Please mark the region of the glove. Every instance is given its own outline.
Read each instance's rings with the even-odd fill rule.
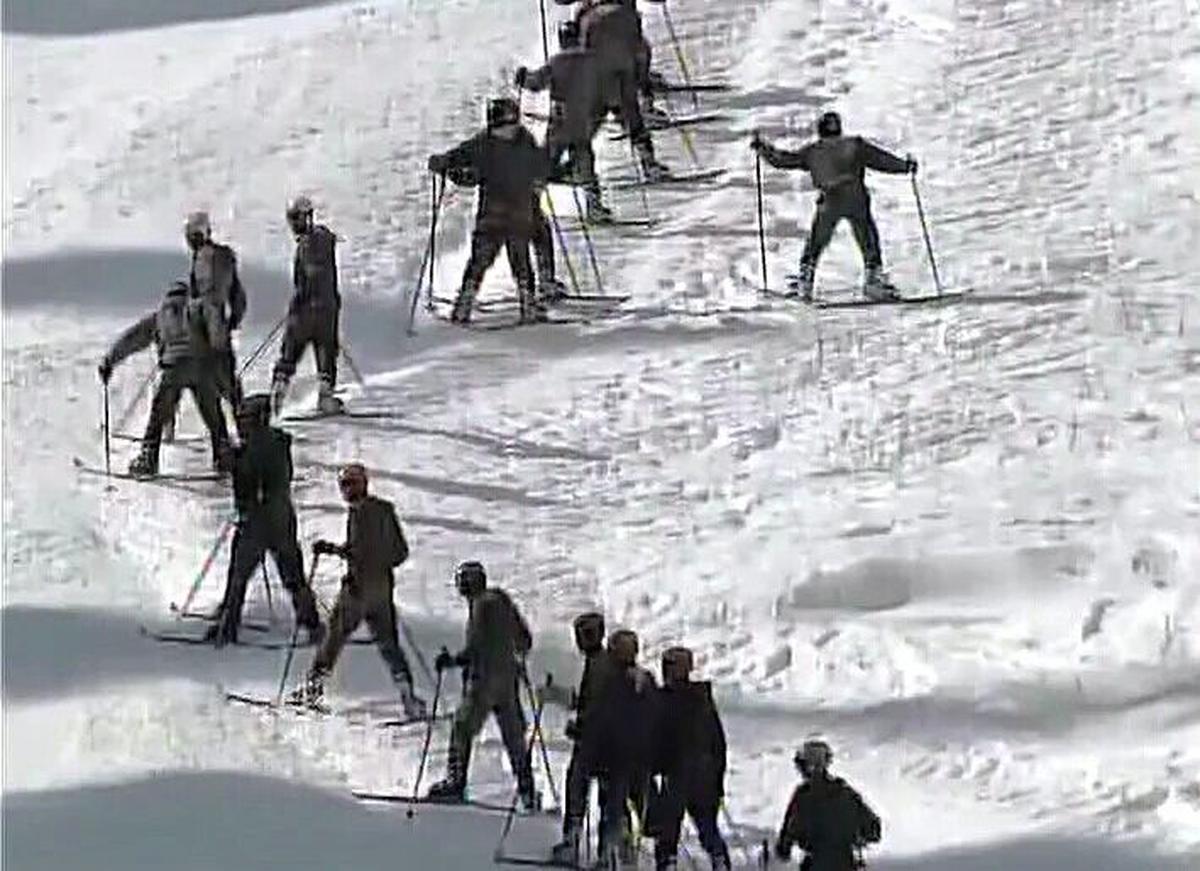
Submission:
[[[567,721],[564,731],[565,736],[572,741],[578,741],[580,734],[579,726],[577,721],[574,717]]]
[[[342,551],[341,546],[326,540],[318,540],[313,545],[313,552],[317,555],[341,555]]]
[[[782,861],[786,862],[790,860],[791,852],[791,847],[783,842],[779,841],[775,845],[774,852],[777,858]]]
[[[918,161],[912,156],[908,154],[906,162],[908,174],[916,176],[918,169]]]
[[[516,69],[514,80],[516,86],[523,89],[525,87],[528,77],[529,72],[527,68],[523,66],[521,66]]]
[[[435,659],[435,669],[440,672],[453,667],[456,663],[456,659],[444,646]]]
[[[428,161],[428,167],[431,172],[438,175],[445,175],[448,167],[448,162],[444,155],[431,155]]]
[[[759,132],[760,131],[755,130],[751,137],[750,148],[756,152],[760,152],[765,149],[766,145]]]
[[[99,376],[102,382],[107,385],[111,377],[113,370],[113,366],[108,357],[103,358],[98,367]]]

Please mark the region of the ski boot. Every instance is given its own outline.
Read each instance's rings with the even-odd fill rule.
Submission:
[[[313,624],[305,626],[305,641],[306,645],[316,648],[320,647],[324,642],[327,635],[327,630],[324,624],[317,622]]]
[[[797,295],[806,302],[812,302],[813,296],[815,270],[812,264],[801,261],[795,282],[787,295]]]
[[[552,304],[561,300],[568,295],[568,290],[565,284],[556,278],[552,278],[539,282],[537,295],[538,299],[542,305]]]
[[[568,826],[564,834],[562,841],[552,847],[549,860],[554,863],[574,867],[579,865],[580,848],[583,833],[581,826],[573,820]]]
[[[222,476],[231,474],[234,466],[234,453],[232,447],[228,444],[222,444],[213,447],[212,467],[215,472]]]
[[[310,674],[301,685],[287,695],[285,700],[288,705],[317,708],[321,707],[323,703],[324,693],[323,677],[318,674]]]
[[[732,866],[728,856],[718,856],[712,858],[712,871],[731,871]]]
[[[220,649],[227,645],[237,644],[237,624],[227,625],[227,621],[219,617],[215,623],[208,627],[203,637],[204,642],[213,644],[215,648]]]
[[[164,421],[161,439],[163,443],[172,444],[176,441],[176,425],[177,413],[174,413]]]
[[[652,143],[648,137],[638,144],[636,149],[644,178],[648,182],[655,182],[667,180],[671,177],[670,169],[656,158]]]
[[[144,444],[141,451],[128,467],[128,475],[137,478],[152,478],[157,476],[159,471],[158,451],[148,449]]]
[[[406,718],[412,720],[425,719],[428,715],[426,702],[420,697],[415,694],[411,679],[397,682],[402,707]]]
[[[643,96],[642,101],[641,109],[644,121],[649,127],[665,127],[671,124],[672,120],[671,116],[654,102],[653,98]]]
[[[426,797],[430,802],[459,803],[465,801],[465,783],[449,777],[436,783],[428,790]]]
[[[289,383],[289,379],[281,375],[277,375],[273,378],[271,390],[271,412],[273,417],[278,417],[282,412],[283,405],[288,391]]]
[[[881,266],[867,267],[863,285],[863,291],[866,299],[876,301],[895,299],[899,297],[898,289],[893,285]]]
[[[333,392],[333,385],[324,379],[322,379],[319,386],[317,405],[317,411],[323,415],[335,415],[344,413],[344,404],[341,399],[335,396]]]
[[[586,222],[590,224],[608,224],[613,222],[614,216],[611,210],[603,204],[600,192],[598,188],[588,190],[586,197]]]
[[[464,283],[454,303],[450,316],[450,323],[465,325],[469,324],[471,317],[471,311],[475,295],[478,289],[477,285],[473,287]]]

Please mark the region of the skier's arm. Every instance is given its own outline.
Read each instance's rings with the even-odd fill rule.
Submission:
[[[859,143],[860,159],[865,167],[872,170],[892,174],[907,174],[910,170],[910,164],[908,160],[899,157],[886,150],[860,138]]]
[[[526,89],[533,92],[538,92],[543,90],[551,84],[551,68],[549,64],[546,64],[535,70],[528,72],[524,79],[523,87]]]
[[[429,161],[429,169],[433,172],[440,174],[474,169],[477,160],[480,138],[475,136],[463,142],[446,152],[433,155]]]
[[[793,847],[797,842],[796,832],[799,826],[801,795],[798,787],[790,799],[777,839],[775,850],[777,856],[786,861],[790,856]]]
[[[152,312],[127,329],[116,341],[105,356],[104,362],[110,369],[114,368],[129,356],[147,348],[154,342],[157,332],[157,312]]]
[[[231,331],[239,328],[247,308],[247,298],[237,270],[237,264],[235,256],[231,250],[228,255],[231,277],[228,326]]]
[[[387,512],[388,533],[391,540],[390,550],[392,568],[397,567],[407,560],[410,551],[394,508]]]
[[[789,151],[777,148],[763,141],[760,151],[765,161],[774,168],[781,169],[800,169],[805,170],[809,169],[808,160],[808,148],[804,147],[796,151]]]
[[[510,604],[514,627],[514,647],[520,656],[525,656],[532,647],[532,635],[527,622],[515,604]]]

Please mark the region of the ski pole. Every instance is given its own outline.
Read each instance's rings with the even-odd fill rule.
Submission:
[[[578,196],[578,189],[572,184],[571,189],[587,250],[598,293],[603,296],[604,290],[600,272],[593,244],[587,224],[586,215]]]
[[[443,681],[443,672],[440,668],[437,672],[436,681],[430,716],[425,735],[417,773],[413,788],[412,797],[415,801],[419,795],[419,789],[426,763],[431,742],[433,726],[437,719],[437,714]]]
[[[542,702],[538,701],[526,671],[522,667],[522,677],[525,683],[531,704],[535,709],[535,714],[531,739],[531,750],[534,739],[540,744],[541,755],[552,797],[555,806],[559,805],[558,793],[552,771],[545,739],[540,725],[542,711],[544,706]],[[550,673],[546,675],[546,688],[550,687],[553,682],[553,677]]]
[[[274,326],[256,348],[244,362],[238,371],[238,377],[241,378],[253,363],[257,361],[284,326],[287,320],[286,313]]]
[[[426,291],[426,306],[428,310],[432,310],[435,290],[436,242],[436,231],[442,205],[446,190],[446,178],[443,176],[435,180],[438,192],[433,211],[429,249],[430,253],[429,268],[429,276]]]
[[[646,182],[633,140],[633,136],[630,136],[630,152],[639,190],[640,190],[643,207],[647,222],[652,221],[648,197],[646,191]]]
[[[551,198],[548,192],[544,192],[544,197],[552,225],[561,250],[571,283],[572,289],[576,296],[580,295],[580,291],[577,274],[573,264],[559,220]]]
[[[367,386],[361,372],[350,355],[344,342],[339,342],[339,350],[344,360],[361,387],[366,390]]]
[[[544,59],[545,63],[549,61],[549,48],[546,5],[545,0],[539,0],[540,15],[541,33]]]
[[[755,161],[755,173],[758,229],[762,283],[762,289],[768,292],[767,261],[766,255],[762,171],[762,159],[760,154],[756,152]]]
[[[914,172],[910,177],[914,196],[917,207],[925,244],[938,297],[943,294],[943,290],[939,275],[929,232]]]
[[[697,93],[692,87],[692,81],[689,68],[682,50],[672,19],[667,2],[663,2],[661,6],[665,25],[669,34],[684,83],[691,91],[694,107],[698,112],[699,106]]]
[[[300,622],[294,614],[293,627],[277,692],[276,704],[281,704],[284,694],[292,660],[293,660],[300,626]],[[308,577],[308,588],[312,590],[321,554],[314,551],[312,563]],[[265,577],[265,561],[264,563],[264,579]]]
[[[111,476],[111,445],[110,422],[110,412],[109,389],[106,381],[103,386],[103,419],[104,439],[105,461],[105,470],[106,476]]]
[[[134,397],[118,419],[116,428],[118,432],[124,432],[129,418],[141,401],[153,380],[156,370],[154,367],[147,374]]]
[[[532,769],[532,756],[534,743],[538,740],[541,733],[540,723],[545,703],[536,699],[525,668],[522,663],[520,674],[529,693],[534,712],[532,729],[524,757],[524,763]],[[497,862],[503,855],[503,847],[511,831],[520,795],[520,784],[514,792],[506,817],[500,838],[494,851],[493,857]],[[552,778],[548,778],[556,807],[558,804],[557,796]],[[551,684],[551,676],[547,675],[547,685]],[[549,776],[548,760],[547,762],[547,775]],[[545,754],[544,739],[542,745]]]
[[[397,611],[395,614],[397,624],[404,636],[406,643],[413,652],[429,684],[434,684],[435,682],[432,672],[425,657],[416,643],[407,624]]]
[[[236,522],[231,518],[226,520],[202,564],[183,604],[177,611],[178,619],[186,614],[194,598],[216,558],[221,546]]]
[[[407,331],[410,336],[414,334],[415,312],[421,293],[427,267],[429,272],[429,280],[426,309],[430,311],[433,307],[434,254],[437,220],[445,190],[444,178],[439,185],[439,176],[431,172],[430,177],[431,209],[430,232],[426,250],[422,261],[415,290],[411,301]]]

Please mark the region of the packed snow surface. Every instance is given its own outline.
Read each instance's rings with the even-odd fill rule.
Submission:
[[[487,868],[502,817],[457,811],[404,815],[349,800],[350,787],[411,790],[421,746],[420,730],[382,731],[372,720],[390,697],[384,669],[370,647],[348,648],[330,696],[346,715],[325,720],[227,706],[220,688],[272,693],[283,653],[160,646],[139,636],[139,624],[167,625],[232,506],[222,485],[110,483],[73,465],[104,466],[95,365],[108,342],[186,268],[181,217],[202,206],[241,255],[252,309],[240,346],[246,357],[284,311],[291,253],[282,204],[304,190],[341,237],[345,339],[367,385],[343,371],[349,407],[385,415],[293,425],[303,541],[339,537],[344,519],[333,478],[339,462],[361,458],[404,517],[414,556],[398,575],[397,604],[426,655],[459,639],[465,611],[449,580],[458,560],[481,558],[537,629],[533,674],[575,679],[569,618],[592,606],[640,633],[647,665],[669,644],[688,642],[716,689],[732,741],[727,803],[740,862],[779,819],[794,779],[790,754],[805,737],[819,733],[886,822],[873,863],[887,869],[1194,868],[1200,853],[1200,325],[1200,12],[1192,0],[1107,2],[698,0],[669,7],[693,75],[734,85],[700,100],[722,120],[688,130],[700,164],[728,168],[713,184],[609,192],[620,214],[658,216],[653,229],[594,232],[605,291],[632,296],[606,320],[512,331],[461,332],[418,312],[415,337],[404,330],[429,227],[426,157],[473,132],[485,98],[542,55],[535,2],[450,0],[334,5],[232,0],[215,4],[95,4],[55,21],[50,4],[4,4],[4,473],[3,770],[5,867],[342,867]],[[760,297],[751,130],[798,143],[822,108],[842,110],[848,127],[921,160],[920,189],[945,284],[977,292],[958,306],[819,311]],[[893,278],[911,290],[933,291],[909,181],[877,176],[872,196]],[[792,270],[814,197],[800,176],[764,170],[770,284]],[[466,255],[470,193],[447,196],[435,265],[438,294],[451,294]],[[471,772],[473,794],[505,803],[512,783],[491,726]],[[819,295],[855,293],[859,257],[843,230],[820,266]],[[199,421],[189,407],[164,468],[206,470]],[[124,365],[112,383],[115,423],[152,367],[147,354]],[[660,69],[680,77],[658,6],[644,11]],[[601,171],[611,181],[632,176],[627,147],[601,136]],[[522,818],[512,835],[529,854],[550,846],[553,824]],[[559,710],[545,718],[558,786],[568,753]],[[657,133],[660,156],[681,169],[692,163],[680,134]],[[198,607],[216,605],[227,565],[224,551],[199,592]],[[428,782],[443,773],[447,728],[435,729]],[[512,296],[507,269],[496,268],[483,297]],[[593,283],[578,233],[569,238],[579,280]],[[293,387],[296,407],[312,402],[311,362]],[[323,564],[316,585],[328,603],[340,577]],[[247,618],[268,619],[262,586],[253,586]],[[286,637],[289,612],[276,588],[277,637]],[[123,468],[136,446],[116,440],[113,463]],[[142,401],[122,427],[136,434],[147,411]],[[247,380],[264,387],[273,350]],[[573,214],[570,193],[555,192],[556,212]]]

